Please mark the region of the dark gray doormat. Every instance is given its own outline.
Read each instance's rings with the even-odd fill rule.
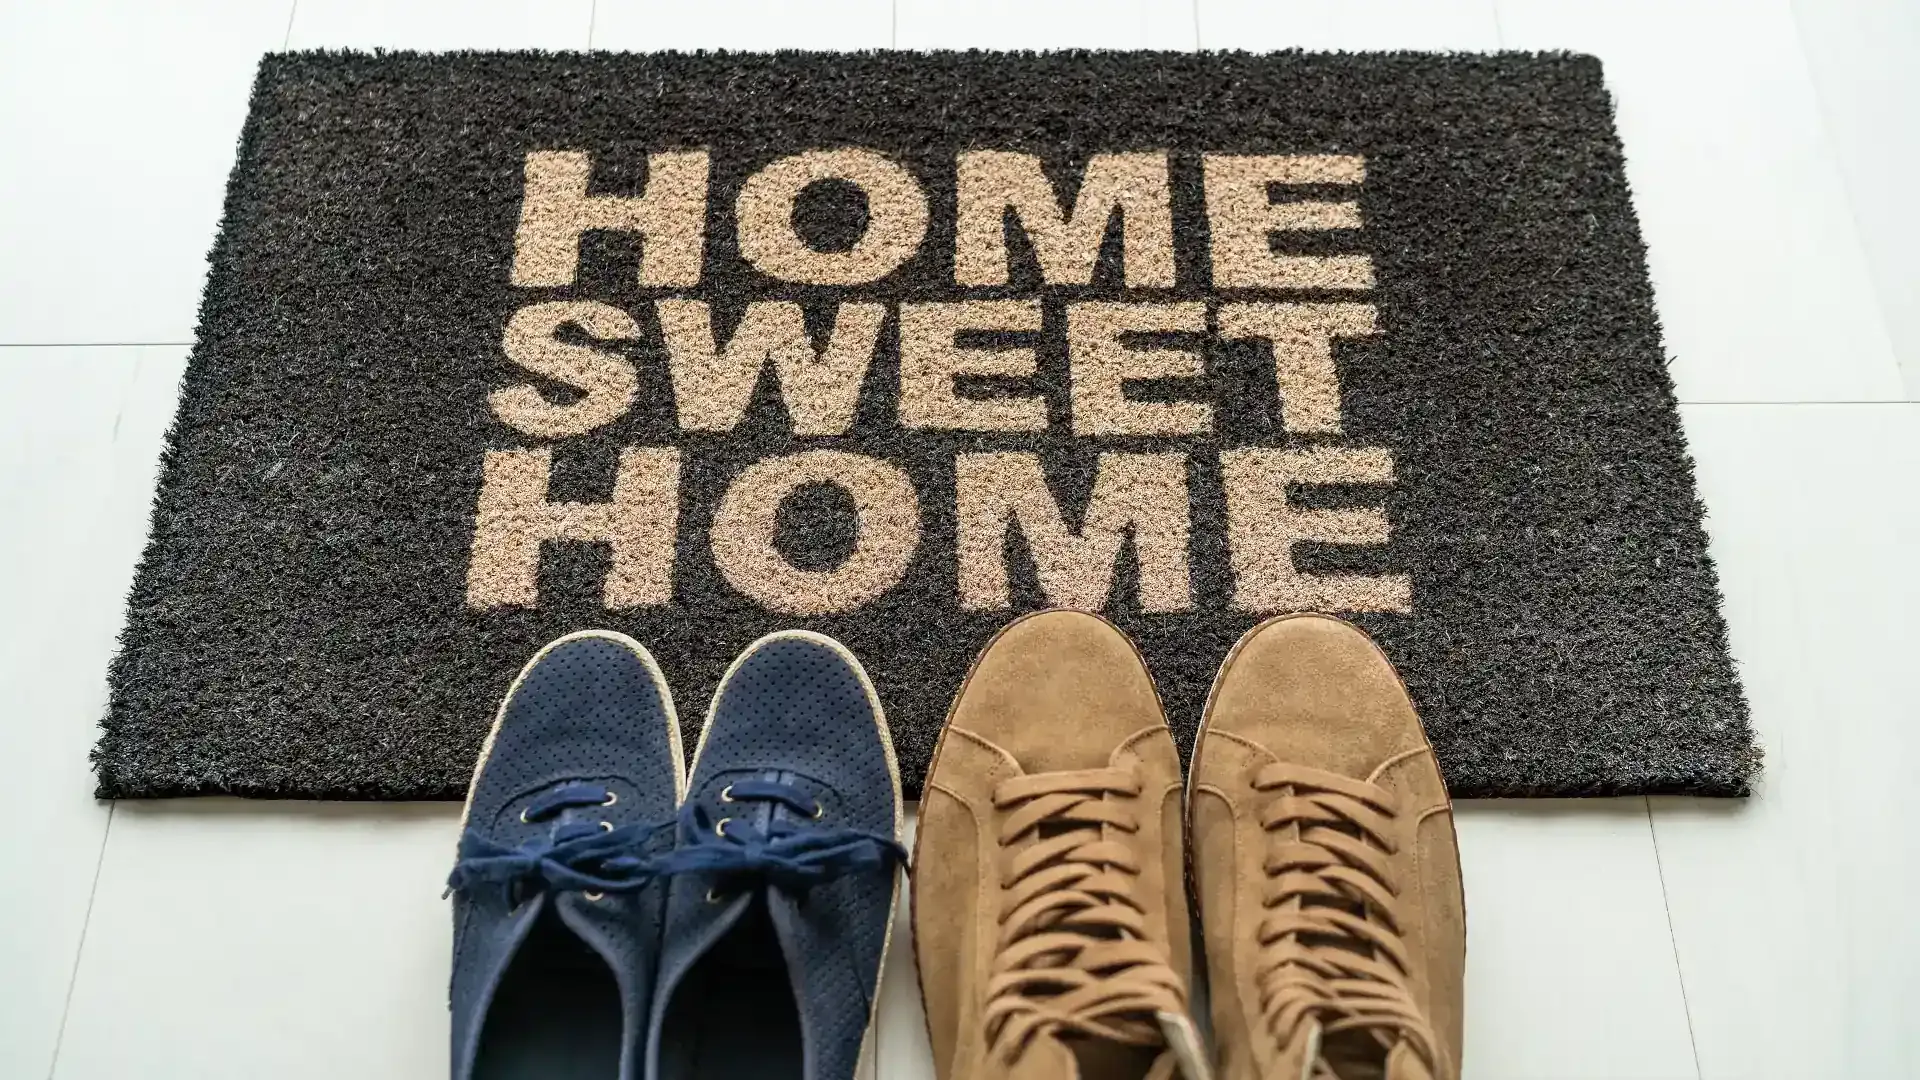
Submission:
[[[650,646],[671,678],[691,737],[718,676],[742,646],[776,627],[809,626],[843,639],[873,670],[913,790],[969,658],[1012,614],[1054,603],[1100,608],[1140,640],[1182,740],[1190,740],[1214,669],[1239,634],[1272,611],[1332,608],[1378,634],[1418,700],[1456,795],[1743,794],[1755,763],[1599,64],[1577,56],[1116,54],[312,55],[267,58],[244,133],[97,756],[102,794],[415,798],[460,794],[498,698],[523,660],[549,638],[589,625],[619,628]]]

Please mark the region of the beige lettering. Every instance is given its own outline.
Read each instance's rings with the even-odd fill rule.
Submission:
[[[1171,288],[1176,282],[1167,156],[1163,153],[1122,153],[1094,155],[1088,162],[1071,212],[1063,211],[1036,155],[999,151],[969,151],[957,155],[957,215],[955,281],[966,286],[1006,285],[1010,270],[1003,214],[1011,208],[1033,246],[1044,282],[1057,285],[1090,285],[1101,246],[1115,212],[1121,214],[1124,276],[1127,286]]]
[[[488,451],[485,455],[468,576],[467,605],[476,609],[539,606],[538,575],[542,544],[548,541],[606,542],[612,546],[612,564],[603,586],[604,606],[615,610],[670,602],[678,509],[679,452],[673,449],[628,447],[621,452],[611,501],[597,504],[547,501],[552,459],[550,449]]]
[[[808,336],[801,307],[790,301],[752,302],[725,347],[717,345],[707,302],[690,300],[660,300],[657,309],[668,354],[679,425],[687,431],[730,431],[742,422],[763,369],[772,361],[795,436],[843,435],[852,425],[862,383],[875,349],[886,307],[875,303],[840,304],[827,346],[816,351]]]
[[[1386,484],[1394,480],[1391,452],[1378,448],[1321,447],[1300,450],[1244,449],[1223,451],[1220,456],[1227,505],[1230,560],[1234,575],[1233,606],[1249,611],[1410,612],[1411,586],[1408,576],[1324,576],[1299,573],[1293,561],[1293,546],[1302,542],[1378,545],[1389,540],[1389,524],[1383,512],[1372,508],[1303,509],[1289,503],[1290,484]]]
[[[1102,453],[1081,528],[1072,530],[1048,487],[1037,453],[963,453],[956,458],[957,553],[960,603],[967,610],[1005,609],[1012,605],[1004,543],[1009,529],[1018,526],[1031,551],[1041,589],[1052,604],[1098,611],[1107,604],[1122,543],[1131,534],[1139,568],[1139,601],[1144,612],[1173,612],[1192,608],[1189,568],[1190,513],[1185,454]]]
[[[643,196],[587,195],[592,164],[588,153],[575,151],[533,151],[525,157],[525,191],[515,245],[511,284],[528,288],[572,285],[577,272],[580,238],[589,231],[638,233],[642,238],[637,280],[642,287],[686,287],[698,284],[702,268],[709,160],[705,150],[652,153],[648,157],[648,178]]]
[[[582,434],[618,419],[631,407],[637,388],[637,374],[629,358],[586,346],[561,343],[555,335],[560,326],[573,324],[598,340],[625,340],[639,337],[639,327],[627,313],[609,305],[590,301],[560,301],[527,305],[513,313],[503,336],[503,352],[517,365],[581,391],[584,396],[567,405],[551,404],[534,385],[525,384],[499,389],[489,395],[488,402],[497,418],[525,434],[543,438],[564,438]]]
[[[736,199],[736,225],[740,254],[764,274],[790,282],[819,285],[860,285],[885,277],[915,254],[926,232],[929,208],[920,185],[910,172],[888,158],[871,150],[847,148],[804,152],[772,162],[746,179]],[[792,225],[795,199],[811,183],[835,178],[859,186],[867,198],[868,222],[861,239],[847,252],[823,252],[810,247]]]
[[[1341,430],[1340,386],[1332,348],[1334,339],[1369,336],[1378,332],[1375,308],[1371,305],[1346,303],[1306,304],[1223,304],[1217,318],[1223,339],[1263,339],[1271,344],[1282,408],[1283,427],[1294,433],[1338,434]]]
[[[1040,331],[1043,320],[1039,301],[1006,299],[899,305],[900,362],[899,420],[906,428],[985,431],[1038,431],[1047,428],[1047,404],[1042,396],[963,398],[955,392],[956,375],[1031,377],[1038,371],[1034,348],[975,349],[957,346],[956,335],[969,331]]]
[[[1268,185],[1358,185],[1364,181],[1364,158],[1344,155],[1210,155],[1203,155],[1203,180],[1211,241],[1214,286],[1226,288],[1364,290],[1374,287],[1372,260],[1366,255],[1303,256],[1274,254],[1269,240],[1274,232],[1360,228],[1357,202],[1272,202]]]
[[[823,450],[765,459],[748,466],[730,485],[715,513],[711,531],[712,552],[717,568],[735,589],[773,611],[800,616],[850,611],[881,595],[901,580],[911,563],[919,541],[920,520],[916,490],[907,474],[888,462],[856,454]],[[825,571],[804,570],[790,564],[775,546],[778,510],[783,500],[803,485],[834,484],[851,495],[859,515],[853,551],[839,567]]]
[[[1067,306],[1073,431],[1077,435],[1124,435],[1157,436],[1197,434],[1212,430],[1212,406],[1202,402],[1153,402],[1128,400],[1123,392],[1126,382],[1159,378],[1196,378],[1205,375],[1204,358],[1195,348],[1136,349],[1123,343],[1123,334],[1206,331],[1206,305],[1200,302],[1155,304],[1111,303],[1078,303]]]

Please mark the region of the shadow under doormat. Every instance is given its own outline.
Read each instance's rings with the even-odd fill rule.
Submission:
[[[1592,58],[1562,55],[1063,54],[288,54],[265,58],[254,91],[96,757],[106,796],[456,797],[514,672],[546,640],[585,626],[615,627],[646,643],[665,667],[691,739],[716,680],[741,647],[777,627],[808,626],[846,641],[874,673],[911,789],[917,790],[950,699],[978,647],[1013,614],[1053,604],[1100,609],[1141,642],[1185,750],[1217,665],[1242,631],[1276,611],[1332,609],[1373,632],[1402,669],[1456,795],[1743,794],[1756,764],[1600,68]]]

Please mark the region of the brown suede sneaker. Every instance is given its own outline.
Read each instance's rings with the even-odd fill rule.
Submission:
[[[1105,620],[1082,612],[1058,610],[1027,615],[1004,628],[980,654],[954,702],[924,789],[916,843],[912,908],[915,949],[939,1080],[1159,1080],[1179,1072],[1198,1080],[1206,1070],[1187,1012],[1189,928],[1183,879],[1180,764],[1153,683],[1132,641]]]
[[[1224,1080],[1458,1080],[1462,1037],[1465,913],[1450,801],[1414,707],[1390,662],[1364,632],[1341,620],[1319,615],[1290,615],[1265,622],[1240,638],[1215,680],[1195,750],[1188,800],[1192,871],[1208,960],[1218,1075]]]

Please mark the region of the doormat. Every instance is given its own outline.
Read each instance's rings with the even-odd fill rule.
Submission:
[[[864,659],[885,702],[909,788],[917,791],[950,699],[978,647],[1016,613],[1056,604],[1101,610],[1141,642],[1185,750],[1217,666],[1240,633],[1272,613],[1314,608],[1348,615],[1376,636],[1402,669],[1456,795],[1743,794],[1756,763],[1599,63],[1573,55],[1058,54],[287,54],[265,58],[254,90],[96,756],[103,796],[457,797],[501,693],[542,642],[583,627],[612,627],[642,640],[662,663],[691,726],[737,651],[778,627],[833,634]]]

